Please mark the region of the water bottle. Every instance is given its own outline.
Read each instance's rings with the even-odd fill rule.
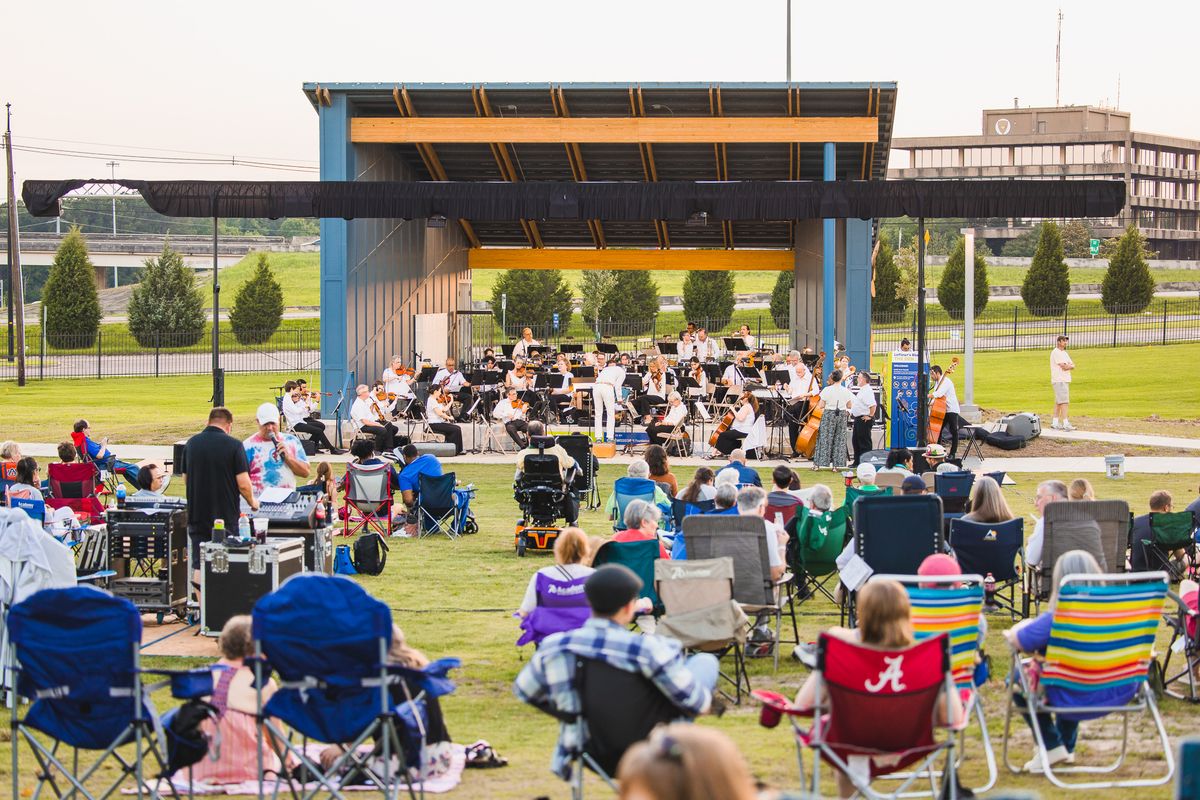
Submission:
[[[993,575],[990,571],[985,577],[984,584],[986,604],[988,607],[994,606],[994,597],[996,589],[996,583]]]
[[[214,543],[224,544],[226,540],[225,522],[223,518],[218,518],[213,522],[212,539]]]
[[[774,517],[774,523],[778,528],[782,530],[785,526],[782,513],[777,511]]]
[[[126,495],[126,490],[124,484],[120,482],[116,489],[116,503],[118,509],[122,509],[125,507]]]
[[[246,514],[242,513],[239,517],[238,524],[238,538],[243,542],[249,542],[251,539],[251,525],[249,519]]]
[[[321,528],[326,527],[326,523],[328,512],[326,505],[327,501],[325,498],[321,498],[317,503],[315,511],[316,527]]]

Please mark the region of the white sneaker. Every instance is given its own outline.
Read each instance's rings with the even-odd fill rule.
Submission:
[[[1065,762],[1070,763],[1074,761],[1074,754],[1068,752],[1064,746],[1061,745],[1048,751],[1046,755],[1050,765],[1052,766],[1056,764]],[[1024,771],[1032,773],[1041,773],[1045,771],[1042,760],[1041,755],[1037,754],[1023,766]]]
[[[1063,428],[1058,418],[1054,418],[1051,424],[1051,428],[1057,430]]]
[[[1068,422],[1064,422],[1061,430],[1068,431],[1073,431],[1077,429]]]

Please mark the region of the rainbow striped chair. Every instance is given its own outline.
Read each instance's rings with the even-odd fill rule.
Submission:
[[[988,778],[984,785],[970,788],[977,794],[985,792],[994,786],[998,776],[997,764],[989,733],[983,706],[975,685],[976,659],[981,639],[981,615],[985,599],[982,576],[976,574],[950,576],[876,575],[871,580],[888,579],[897,581],[904,585],[909,595],[915,638],[920,641],[945,633],[950,641],[951,673],[963,703],[964,715],[958,730],[959,744],[956,748],[957,764],[969,756],[966,752],[967,730],[973,717],[977,720],[983,757],[987,766]]]
[[[1019,652],[1013,649],[1013,669],[1008,678],[1009,699],[1004,730],[1003,753],[1006,766],[1014,773],[1021,769],[1007,757],[1013,711],[1031,716],[1049,713],[1080,721],[1100,718],[1112,714],[1148,713],[1156,728],[1167,768],[1158,778],[1066,782],[1062,776],[1073,774],[1101,775],[1115,772],[1123,764],[1128,742],[1129,727],[1126,715],[1121,749],[1113,763],[1103,766],[1057,764],[1043,768],[1046,776],[1055,786],[1066,789],[1089,789],[1162,785],[1170,781],[1175,769],[1172,748],[1147,679],[1157,630],[1168,594],[1167,574],[1162,572],[1093,575],[1071,574],[1063,577],[1053,614],[1049,645],[1041,665],[1040,679],[1034,681]],[[1125,705],[1105,705],[1087,702],[1089,694],[1129,686],[1134,693]],[[1038,725],[1032,725],[1034,741],[1044,765],[1047,759],[1047,747]]]

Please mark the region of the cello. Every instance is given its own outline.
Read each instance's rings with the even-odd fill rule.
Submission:
[[[934,444],[939,442],[947,405],[945,396],[932,399],[929,409],[927,443]],[[953,357],[950,365],[943,373],[931,391],[936,392],[943,380],[953,372],[959,362],[959,357]]]
[[[715,448],[718,439],[721,434],[729,430],[734,421],[736,412],[749,394],[749,392],[743,392],[736,402],[725,413],[717,425],[709,439],[709,445]]]
[[[805,419],[804,425],[797,435],[794,445],[795,450],[807,458],[812,458],[814,452],[822,411],[810,397],[809,411]],[[822,364],[826,353],[822,351],[814,370],[810,373],[809,388],[815,380],[819,386],[822,378]]]

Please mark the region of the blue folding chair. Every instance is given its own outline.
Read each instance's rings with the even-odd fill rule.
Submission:
[[[151,778],[170,777],[162,725],[151,703],[151,693],[170,684],[172,696],[189,699],[212,694],[211,672],[204,668],[186,672],[141,669],[139,655],[142,632],[141,615],[131,602],[91,586],[41,590],[10,609],[6,620],[15,666],[17,694],[32,701],[23,718],[18,718],[19,701],[12,704],[13,754],[12,797],[22,797],[17,766],[19,746],[29,745],[36,765],[37,796],[46,784],[59,797],[77,795],[93,800],[108,797],[119,790],[129,775],[136,779],[139,795],[160,796],[156,780],[147,781],[146,767],[153,768]],[[119,775],[101,792],[87,786],[102,779],[100,770],[110,758],[118,764]],[[86,770],[80,771],[80,750],[102,752]],[[61,744],[75,749],[70,762],[57,754]],[[167,675],[167,681],[145,683],[145,674]],[[117,750],[133,743],[132,754]],[[56,780],[59,775],[69,784],[69,790]],[[49,745],[37,734],[50,738]]]
[[[22,510],[33,520],[44,525],[45,521],[46,505],[44,501],[31,498],[13,497],[9,497],[9,507]]]
[[[855,551],[874,572],[894,574],[915,575],[922,562],[927,556],[944,551],[941,499],[937,495],[926,495],[862,497],[855,503],[853,525]],[[853,627],[856,617],[855,606],[856,594],[852,592],[844,612]]]
[[[612,519],[614,531],[624,530],[624,518],[625,510],[629,503],[636,499],[640,499],[652,505],[657,505],[663,513],[659,528],[672,529],[673,511],[669,506],[665,508],[655,502],[657,485],[650,479],[625,476],[614,480],[613,491],[616,506]]]
[[[987,605],[1007,610],[1014,620],[1023,613],[1018,604],[1017,592],[1021,587],[1021,576],[1024,571],[1023,542],[1023,520],[1018,517],[1003,523],[983,523],[959,519],[952,520],[950,524],[949,545],[964,573],[991,574],[996,584],[987,597]]]
[[[424,697],[442,697],[455,689],[447,673],[461,663],[456,659],[441,659],[418,671],[388,663],[388,652],[392,642],[391,611],[349,578],[304,572],[287,580],[279,589],[257,601],[253,611],[256,685],[261,687],[271,671],[279,676],[279,688],[264,705],[260,690],[256,707],[267,731],[260,729],[259,754],[267,733],[281,762],[295,757],[316,787],[308,790],[296,784],[291,776],[285,777],[293,797],[309,800],[319,795],[345,799],[340,786],[369,780],[389,798],[395,797],[403,781],[411,798],[417,796],[407,769],[418,764],[425,737],[426,718]],[[305,752],[308,739],[331,744],[351,743],[326,771]],[[301,736],[295,743],[275,721],[280,720]],[[374,741],[371,753],[358,753],[359,746]],[[266,790],[260,781],[260,800]]]
[[[955,472],[936,473],[934,477],[934,493],[942,499],[943,514],[954,514],[959,515],[964,514],[969,501],[975,478],[974,472],[961,471]]]
[[[418,534],[421,538],[438,533],[443,533],[453,540],[461,535],[460,527],[459,502],[455,494],[456,474],[452,472],[439,476],[432,476],[421,473],[418,477]]]

